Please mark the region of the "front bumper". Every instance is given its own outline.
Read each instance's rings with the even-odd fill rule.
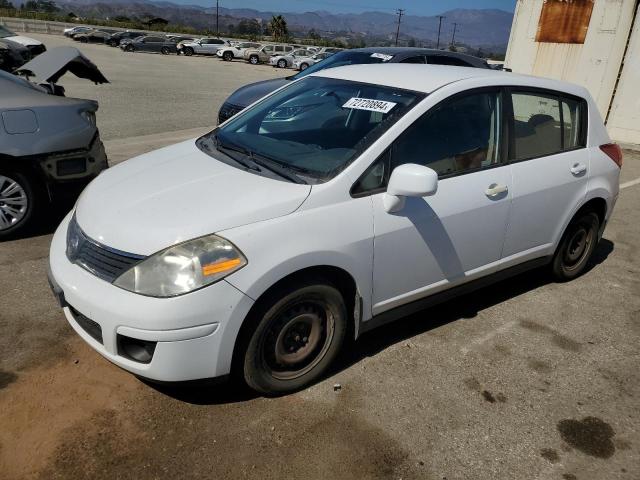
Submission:
[[[159,381],[183,381],[222,376],[230,373],[233,350],[238,332],[253,303],[251,299],[225,281],[182,296],[164,299],[148,297],[128,292],[102,280],[69,261],[66,256],[66,233],[71,214],[61,223],[53,237],[50,254],[50,282],[56,295],[61,301],[66,318],[74,330],[93,348],[116,365],[137,375]],[[149,362],[136,361],[122,349],[122,338],[137,340],[153,344],[152,356]]]

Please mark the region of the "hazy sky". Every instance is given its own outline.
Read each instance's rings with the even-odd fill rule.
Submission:
[[[263,11],[286,11],[299,12],[319,10],[325,10],[336,13],[356,13],[364,11],[376,11],[393,12],[397,8],[405,8],[407,14],[416,15],[434,15],[449,10],[460,8],[496,8],[512,12],[515,7],[516,0],[387,0],[219,0],[220,6],[231,8],[251,8]],[[186,4],[211,5],[215,6],[216,0],[169,0],[177,3]]]

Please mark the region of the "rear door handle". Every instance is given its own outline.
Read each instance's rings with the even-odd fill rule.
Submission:
[[[499,185],[495,183],[490,185],[488,189],[486,190],[485,191],[486,196],[491,197],[489,198],[494,198],[498,196],[503,193],[508,192],[508,187],[505,185]]]
[[[587,170],[587,169],[586,165],[579,163],[574,163],[570,170],[573,175],[578,176],[584,174]]]

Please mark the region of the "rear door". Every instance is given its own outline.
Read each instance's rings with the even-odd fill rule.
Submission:
[[[142,49],[146,51],[156,52],[160,52],[161,48],[164,44],[165,40],[159,37],[144,37],[142,45]]]
[[[545,90],[511,88],[506,96],[512,107],[510,156],[513,178],[513,201],[503,255],[506,262],[538,257],[551,254],[565,222],[575,208],[582,203],[586,194],[589,160],[586,147],[587,107],[585,100]]]

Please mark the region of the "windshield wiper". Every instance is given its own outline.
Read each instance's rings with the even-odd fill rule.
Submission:
[[[298,169],[282,163],[271,158],[263,154],[258,154],[254,152],[251,152],[252,156],[251,157],[253,162],[281,176],[290,180],[295,183],[301,184],[305,184],[309,183],[293,172],[296,170],[302,172],[306,169]]]
[[[221,152],[224,150],[239,153],[249,158],[250,162],[242,158],[238,158],[234,156],[230,156],[228,153],[224,152],[227,156],[241,165],[248,169],[256,171],[262,171],[258,165],[253,159],[252,152],[248,150],[238,146],[234,144],[222,143],[216,134],[213,138],[215,148]]]

